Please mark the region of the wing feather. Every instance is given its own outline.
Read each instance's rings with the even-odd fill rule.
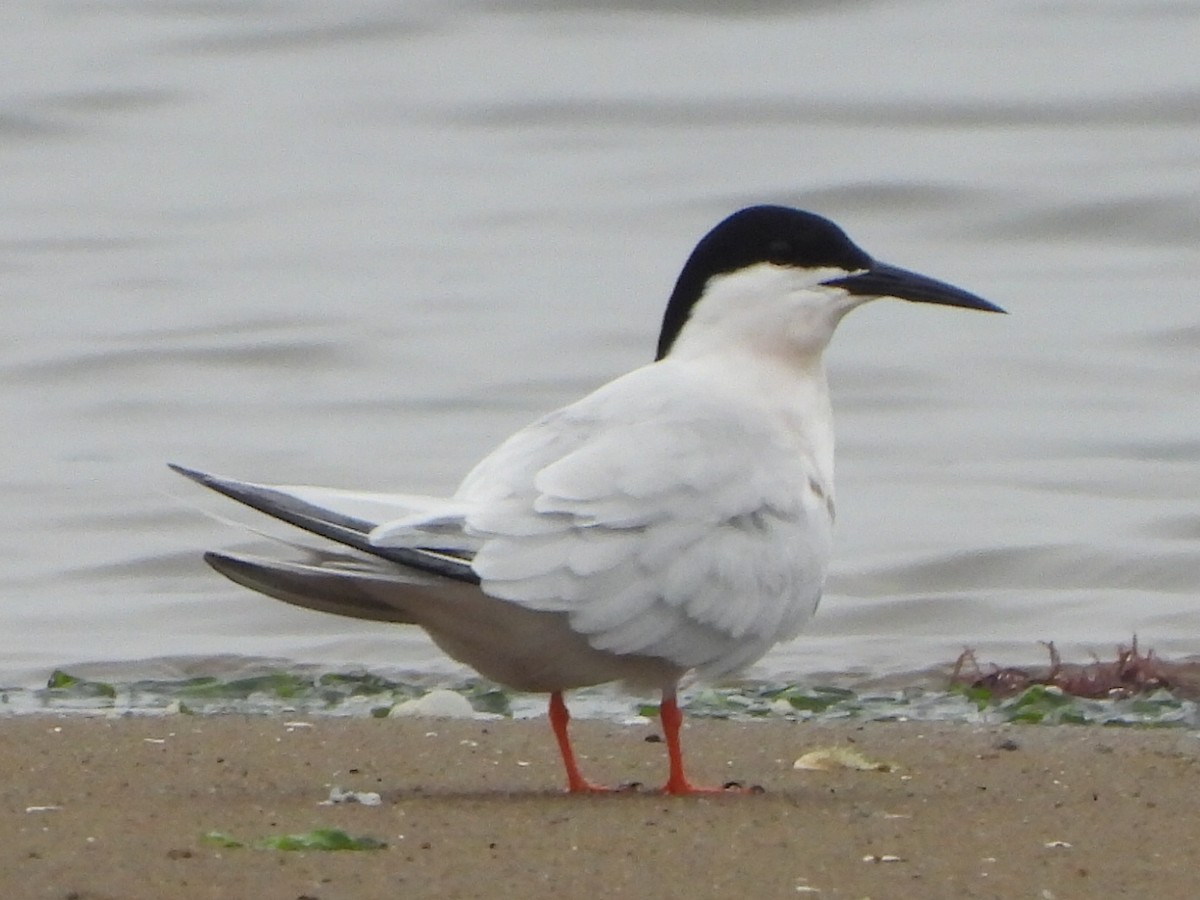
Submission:
[[[832,526],[825,502],[809,485],[821,476],[810,448],[783,424],[755,412],[756,406],[711,384],[683,383],[668,365],[638,370],[513,436],[469,475],[455,497],[467,509],[462,531],[480,540],[472,565],[487,593],[535,609],[568,613],[571,624],[597,649],[662,657],[680,665],[722,671],[756,658],[777,641],[794,635],[815,609],[824,579]]]
[[[349,507],[360,513],[367,509],[390,510],[394,516],[397,509],[412,510],[410,505],[395,506],[399,495],[375,495],[322,488],[268,485],[237,481],[169,463],[171,469],[195,482],[282,521],[322,537],[421,571],[430,572],[460,581],[477,584],[478,579],[470,564],[470,560],[452,551],[457,549],[428,544],[419,547],[381,546],[373,544],[369,536],[378,523],[346,512]],[[435,501],[431,498],[415,498],[421,505],[432,506]],[[321,505],[318,501],[336,504],[331,507]]]

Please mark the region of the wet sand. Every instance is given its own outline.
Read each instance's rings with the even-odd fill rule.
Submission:
[[[0,886],[5,897],[86,900],[149,898],[619,897],[1018,898],[1193,897],[1200,863],[1200,817],[1195,816],[1200,738],[1185,731],[912,723],[820,725],[699,721],[686,728],[685,747],[695,781],[740,780],[766,788],[764,794],[670,799],[649,793],[577,797],[561,793],[559,764],[545,721],[378,720],[264,717],[176,717],[161,718],[16,717],[0,719]],[[583,721],[573,727],[585,772],[595,780],[660,782],[666,767],[654,727]],[[388,842],[385,850],[288,852],[253,847],[262,838],[329,827]],[[846,746],[894,767],[889,771],[796,771],[792,762],[811,749]],[[332,786],[381,794],[381,806],[322,805]],[[215,830],[247,842],[243,848],[220,847],[202,837]]]

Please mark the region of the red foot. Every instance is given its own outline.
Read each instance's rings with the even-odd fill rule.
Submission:
[[[744,795],[766,793],[761,787],[757,786],[746,787],[737,782],[731,782],[726,785],[718,787],[704,786],[696,786],[683,779],[676,780],[672,778],[659,790],[662,794],[674,796],[699,795]]]
[[[701,787],[691,784],[684,774],[681,744],[679,735],[683,717],[673,693],[665,692],[660,707],[660,717],[668,750],[669,766],[669,778],[661,790],[663,794],[675,796],[694,795],[731,794],[748,794],[765,792],[760,786],[747,788],[735,782],[731,782],[722,787]]]
[[[612,793],[619,790],[592,783],[583,777],[578,768],[568,734],[568,726],[570,717],[560,692],[551,693],[549,708],[549,717],[560,751],[567,777],[567,792],[571,794],[593,794]]]
[[[570,794],[603,794],[620,792],[622,788],[614,788],[603,785],[596,784],[583,778],[576,773],[577,778],[568,777],[568,785],[565,791]]]
[[[704,787],[693,785],[684,774],[679,734],[683,717],[673,693],[664,692],[663,701],[660,707],[660,716],[667,745],[670,777],[659,793],[672,796],[764,793],[761,787],[745,787],[733,781],[721,787]],[[613,788],[595,784],[584,778],[578,768],[568,734],[570,717],[560,691],[550,696],[549,717],[561,754],[567,778],[567,792],[571,794],[600,794],[638,792],[641,785],[625,785]]]

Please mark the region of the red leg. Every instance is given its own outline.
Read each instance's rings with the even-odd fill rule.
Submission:
[[[681,743],[679,734],[683,719],[683,715],[677,703],[674,691],[664,691],[660,708],[660,717],[667,746],[669,761],[669,777],[662,789],[662,793],[673,795],[752,792],[742,788],[698,787],[690,783],[684,773]]]
[[[607,792],[609,789],[588,782],[579,771],[570,741],[568,731],[570,717],[561,692],[556,691],[551,694],[549,704],[549,719],[557,741],[567,777],[568,786],[567,790],[571,793],[586,793]]]

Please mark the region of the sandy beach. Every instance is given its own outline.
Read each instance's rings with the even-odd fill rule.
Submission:
[[[160,898],[588,897],[673,897],[980,898],[1193,897],[1200,858],[1200,822],[1194,814],[1200,740],[1185,730],[904,723],[820,725],[699,721],[686,727],[686,748],[694,779],[713,783],[734,779],[766,789],[760,794],[669,799],[650,792],[577,797],[561,794],[559,764],[544,721],[386,720],[180,715],[154,718],[15,717],[0,719],[0,881],[6,897],[105,900]],[[597,781],[658,783],[666,769],[655,727],[581,721],[574,730],[587,773]],[[383,849],[339,852],[264,849],[270,838],[331,828],[387,843]],[[825,747],[851,747],[888,771],[803,771],[792,768],[798,756]],[[325,804],[333,787],[379,793],[380,805]],[[230,848],[205,837],[214,831],[246,845]]]

